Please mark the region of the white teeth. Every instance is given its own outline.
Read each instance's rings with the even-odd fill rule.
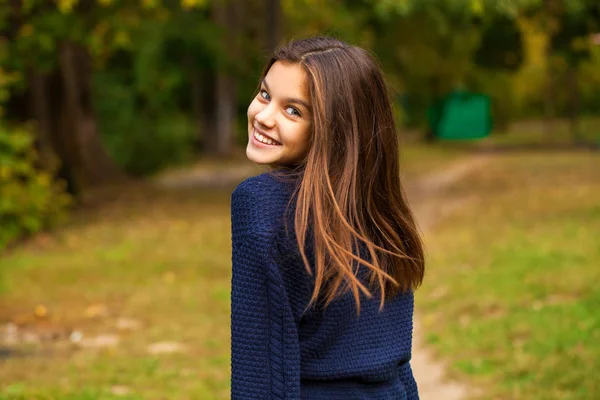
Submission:
[[[276,143],[272,140],[262,135],[256,131],[254,133],[254,137],[261,142],[267,144],[271,145],[275,145]]]

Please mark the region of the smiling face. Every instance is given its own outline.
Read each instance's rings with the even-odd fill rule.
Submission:
[[[248,128],[249,140],[246,152],[248,158],[255,163],[273,166],[289,166],[301,161],[308,151],[309,147],[312,116],[310,106],[306,74],[300,65],[276,61],[271,67],[261,84],[259,92],[248,107]]]

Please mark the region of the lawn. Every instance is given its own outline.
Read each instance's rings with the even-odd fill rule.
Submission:
[[[401,152],[400,164],[402,177],[409,180],[417,178],[431,172],[440,170],[461,158],[466,157],[473,153],[472,144],[468,143],[460,146],[452,147],[446,146],[445,143],[433,143],[429,144],[420,142],[414,142],[404,147]]]
[[[159,190],[146,184],[138,184],[117,195],[101,195],[101,202],[77,211],[67,225],[51,233],[40,235],[19,245],[0,258],[0,343],[8,341],[11,345],[0,348],[0,399],[229,399],[229,319],[231,266],[229,196],[235,184],[212,189],[193,189],[183,185],[184,189]],[[461,151],[418,145],[406,150],[403,171],[405,176],[412,178],[452,162],[462,155]],[[188,170],[194,176],[223,168],[213,160],[204,160]],[[161,175],[186,180],[186,172],[178,169]],[[248,164],[243,160],[227,163],[227,169],[238,169]],[[250,166],[251,174],[262,172]],[[161,347],[174,351],[156,352]]]
[[[230,234],[229,198],[233,185],[212,189],[160,190],[142,183],[76,212],[70,223],[54,232],[33,238],[0,257],[0,294],[0,338],[13,344],[0,348],[0,399],[227,399],[229,395],[229,336]],[[423,322],[429,340],[442,357],[452,360],[452,373],[485,388],[484,399],[590,399],[600,395],[599,385],[588,372],[599,369],[598,360],[600,290],[593,287],[599,277],[600,191],[598,156],[581,153],[574,155],[527,155],[494,157],[488,168],[477,171],[439,198],[441,206],[447,199],[464,201],[466,206],[437,227],[428,237],[430,264],[425,286],[418,292],[418,306],[423,312]],[[442,167],[467,154],[465,150],[415,144],[404,151],[403,174],[411,179]]]
[[[600,399],[600,381],[596,378],[600,367],[600,241],[600,155],[587,153],[569,154],[531,154],[497,156],[486,168],[476,171],[445,194],[448,198],[461,199],[465,206],[438,225],[428,237],[429,267],[425,283],[417,299],[428,341],[444,359],[449,361],[451,374],[457,378],[473,382],[480,390],[475,399],[528,399]]]
[[[230,244],[229,187],[218,191],[161,191],[139,186],[122,194],[120,198],[95,210],[79,211],[68,226],[51,235],[41,236],[18,248],[0,260],[7,290],[0,300],[0,322],[12,321],[19,329],[19,352],[0,362],[0,399],[223,399],[229,396],[229,320]],[[84,343],[95,338],[105,338],[107,347]],[[168,347],[170,341],[173,352],[157,352],[161,342],[165,351]],[[71,341],[73,332],[83,335],[78,343]],[[110,346],[115,337],[119,344]]]
[[[492,136],[488,141],[499,145],[533,145],[537,144],[556,145],[567,145],[572,143],[574,139],[569,122],[563,119],[559,119],[548,123],[542,120],[520,121],[513,123],[507,133],[500,133]],[[589,116],[579,118],[578,123],[578,135],[577,140],[579,140],[600,145],[600,118],[596,117]],[[550,126],[552,131],[547,130]]]

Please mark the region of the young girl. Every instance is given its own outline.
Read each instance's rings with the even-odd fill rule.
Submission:
[[[413,291],[423,280],[424,260],[421,240],[401,188],[399,168],[397,131],[388,94],[380,68],[365,50],[331,38],[322,37],[294,41],[276,51],[264,70],[258,92],[248,109],[248,158],[256,163],[270,165],[271,171],[240,183],[232,195],[232,232],[231,399],[337,400],[376,399],[387,400],[418,399],[417,387],[410,367],[413,311]]]

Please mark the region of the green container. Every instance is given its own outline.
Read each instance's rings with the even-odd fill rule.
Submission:
[[[436,103],[428,109],[428,118],[430,127],[436,136],[443,139],[475,139],[488,137],[492,129],[491,106],[490,98],[486,95],[461,91],[456,91],[451,93]]]

